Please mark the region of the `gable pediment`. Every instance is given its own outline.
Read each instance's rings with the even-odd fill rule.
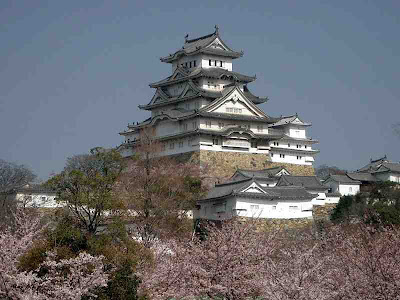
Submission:
[[[229,51],[229,49],[227,49],[227,48],[219,38],[217,38],[205,48],[208,48],[222,50]]]
[[[263,117],[262,114],[258,113],[253,107],[252,103],[247,99],[236,90],[219,103],[210,109],[209,112],[222,113],[233,114],[237,114],[249,116]]]
[[[304,124],[300,119],[296,117],[291,123],[296,124]]]
[[[255,182],[252,183],[252,184],[241,191],[243,193],[261,193],[265,194],[265,191]]]

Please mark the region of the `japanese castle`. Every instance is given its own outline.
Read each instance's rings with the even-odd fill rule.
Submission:
[[[156,91],[148,104],[139,105],[140,109],[151,111],[151,117],[135,124],[129,124],[127,129],[120,133],[126,140],[117,148],[125,157],[133,154],[140,139],[140,133],[143,129],[150,128],[154,129],[156,139],[160,141],[162,146],[161,155],[177,155],[192,152],[203,152],[224,153],[224,157],[232,153],[255,156],[260,155],[272,163],[312,166],[315,156],[319,151],[311,148],[318,141],[307,137],[306,130],[312,124],[304,122],[297,114],[288,116],[272,117],[261,110],[259,105],[268,102],[268,98],[254,95],[247,86],[256,80],[256,76],[249,76],[233,71],[233,61],[243,56],[243,51],[239,52],[232,49],[223,41],[216,25],[214,33],[193,39],[186,38],[183,46],[173,54],[160,58],[161,62],[172,64],[172,74],[165,79],[149,84]]]

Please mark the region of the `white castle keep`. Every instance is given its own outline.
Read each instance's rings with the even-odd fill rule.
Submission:
[[[312,125],[305,122],[296,114],[289,116],[271,117],[260,109],[259,105],[268,101],[267,97],[258,97],[251,93],[247,85],[256,80],[256,77],[244,75],[233,71],[233,61],[243,56],[243,52],[234,51],[222,40],[217,25],[214,33],[194,39],[186,38],[183,47],[174,53],[160,59],[163,62],[172,64],[172,75],[149,86],[156,91],[148,104],[139,105],[140,109],[151,111],[151,117],[135,124],[129,124],[127,129],[120,133],[126,139],[117,149],[125,156],[132,155],[139,140],[141,130],[153,127],[156,137],[162,144],[161,155],[174,155],[199,151],[234,152],[253,154],[264,154],[272,163],[284,163],[311,166],[318,151],[311,146],[319,141],[307,137],[306,129]]]

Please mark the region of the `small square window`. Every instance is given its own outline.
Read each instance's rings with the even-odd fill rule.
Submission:
[[[193,67],[196,67],[196,61],[193,61]]]
[[[271,153],[271,157],[275,156],[273,155],[275,154]]]
[[[219,145],[219,141],[218,138],[214,138],[213,141],[213,145]]]

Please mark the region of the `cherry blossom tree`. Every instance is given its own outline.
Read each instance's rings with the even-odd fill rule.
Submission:
[[[0,298],[9,299],[80,299],[84,295],[92,295],[90,292],[93,288],[106,285],[108,277],[103,269],[102,256],[94,257],[86,253],[80,253],[77,257],[69,259],[57,261],[54,260],[55,253],[47,253],[47,258],[45,262],[41,264],[37,270],[29,272],[20,272],[18,269],[18,259],[23,254],[32,246],[33,242],[40,234],[43,227],[40,222],[40,216],[36,215],[28,214],[22,209],[17,209],[14,216],[14,226],[1,228],[0,233]],[[40,270],[45,270],[45,274],[39,275]]]
[[[182,298],[188,296],[207,296],[211,298],[240,299],[262,295],[264,273],[259,266],[274,252],[275,243],[272,235],[264,236],[256,232],[253,224],[240,224],[236,222],[228,222],[220,228],[214,226],[208,227],[208,236],[206,240],[201,242],[197,240],[185,243],[170,243],[165,251],[159,252],[156,258],[156,268],[148,272],[143,278],[143,292],[147,292],[153,299],[166,299],[170,297]]]
[[[324,264],[323,275],[325,279],[323,283],[324,288],[328,290],[332,300],[333,299],[399,299],[400,291],[400,234],[399,229],[391,228],[377,229],[361,223],[349,226],[335,226],[329,232],[326,240],[321,244],[323,252],[321,256],[321,260]]]
[[[121,175],[116,188],[119,194],[119,198],[123,200],[130,212],[131,218],[135,225],[140,239],[149,248],[154,240],[166,235],[171,236],[178,232],[181,233],[188,229],[192,229],[191,221],[188,223],[188,213],[195,208],[195,201],[201,197],[205,190],[201,183],[201,174],[199,166],[191,163],[180,163],[173,159],[158,156],[161,150],[159,142],[154,139],[151,133],[144,131],[141,136],[139,145],[135,148],[136,154],[129,163],[126,169]]]

